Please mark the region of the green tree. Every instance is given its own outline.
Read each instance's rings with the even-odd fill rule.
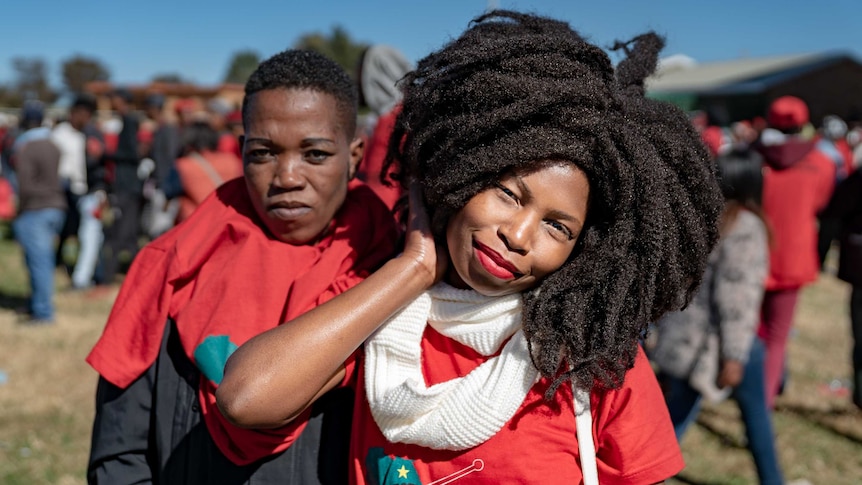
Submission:
[[[49,84],[48,79],[48,70],[45,61],[39,58],[26,58],[18,57],[12,59],[12,66],[15,73],[14,89],[21,99],[37,99],[47,103],[53,102],[56,98],[56,94]]]
[[[19,107],[22,105],[23,101],[21,97],[17,91],[11,87],[7,85],[0,85],[0,107]]]
[[[234,53],[224,79],[224,83],[230,83],[245,84],[249,77],[258,66],[260,62],[259,54],[251,50],[245,50]]]
[[[362,53],[367,49],[368,44],[353,41],[345,29],[340,26],[336,25],[328,35],[317,32],[303,35],[299,39],[295,44],[296,48],[313,50],[322,54],[328,57],[336,62],[346,70],[351,76],[355,76]]]
[[[83,92],[85,86],[88,82],[95,81],[106,81],[110,78],[110,74],[108,70],[99,60],[78,54],[62,62],[62,70],[63,82],[67,90],[74,93],[78,93]]]

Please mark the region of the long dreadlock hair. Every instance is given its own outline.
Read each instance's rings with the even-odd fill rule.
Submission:
[[[684,307],[698,286],[708,256],[718,237],[717,227],[723,201],[708,154],[685,114],[674,106],[644,97],[644,79],[654,71],[664,39],[651,32],[614,46],[628,55],[615,70],[607,54],[559,20],[499,9],[474,19],[465,33],[420,61],[417,68],[403,79],[403,106],[390,141],[387,166],[398,159],[402,171],[395,176],[405,187],[408,180],[417,180],[421,185],[435,236],[443,242],[447,221],[475,195],[493,186],[506,172],[521,171],[546,160],[571,162],[586,174],[591,188],[587,222],[570,260],[525,295],[523,324],[533,362],[543,376],[553,379],[547,398],[568,378],[584,389],[620,387],[626,371],[634,365],[638,342],[650,324],[666,312]]]

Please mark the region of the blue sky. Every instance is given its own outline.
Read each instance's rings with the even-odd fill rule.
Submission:
[[[341,24],[356,41],[390,44],[399,48],[414,62],[462,32],[471,18],[490,6],[535,12],[565,20],[594,42],[606,47],[616,39],[628,39],[650,28],[666,36],[668,43],[662,55],[685,54],[701,62],[739,58],[840,50],[862,57],[859,0],[727,0],[706,2],[695,0],[432,0],[299,0],[175,1],[161,0],[117,1],[91,0],[10,0],[3,6],[0,27],[0,84],[13,80],[12,57],[40,57],[49,63],[53,84],[60,85],[60,62],[77,53],[100,59],[110,70],[112,80],[121,83],[145,83],[158,73],[174,72],[203,85],[221,82],[233,52],[250,48],[265,58],[291,46],[300,35],[316,31],[328,33],[333,26]]]

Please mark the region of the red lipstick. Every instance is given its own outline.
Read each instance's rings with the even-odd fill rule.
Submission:
[[[491,248],[475,241],[474,245],[477,258],[480,263],[487,272],[500,279],[507,280],[515,279],[523,274],[519,271],[517,267]]]

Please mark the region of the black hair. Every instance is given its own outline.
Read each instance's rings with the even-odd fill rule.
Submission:
[[[709,254],[718,239],[718,223],[723,203],[710,157],[686,115],[675,106],[644,97],[644,79],[654,71],[664,39],[651,32],[614,46],[628,54],[615,70],[606,52],[585,40],[565,22],[528,14],[497,9],[473,20],[466,33],[420,61],[416,70],[405,77],[403,106],[390,141],[386,167],[398,159],[402,170],[396,177],[404,186],[412,179],[420,183],[436,239],[443,242],[447,221],[475,195],[493,186],[503,174],[532,167],[545,160],[573,163],[586,174],[591,188],[587,221],[569,261],[526,294],[523,322],[534,365],[553,382],[547,397],[569,378],[585,389],[618,387],[635,359],[639,340],[650,325],[666,312],[683,307],[696,291]]]
[[[334,61],[316,52],[307,50],[287,50],[273,56],[262,62],[252,74],[245,85],[245,95],[242,106],[243,121],[245,120],[249,97],[260,91],[276,89],[306,89],[328,94],[334,97],[344,124],[344,130],[350,139],[355,137],[358,97],[356,84],[345,71]]]
[[[752,210],[761,210],[763,182],[764,177],[762,171],[763,159],[755,150],[739,148],[717,158],[716,162],[721,190],[726,201],[735,201]]]
[[[219,135],[217,131],[208,123],[203,121],[197,121],[183,129],[183,149],[189,151],[201,152],[206,150],[211,151],[215,151],[218,145]]]
[[[84,93],[86,94],[80,94],[76,96],[72,104],[70,109],[83,109],[87,111],[91,114],[97,110],[97,102],[94,96]]]
[[[110,96],[117,97],[123,99],[127,103],[131,103],[134,99],[132,92],[127,88],[123,87],[119,87],[114,89]]]
[[[726,234],[735,221],[740,209],[746,209],[761,218],[767,228],[770,228],[762,209],[763,177],[763,159],[755,150],[748,148],[737,148],[732,151],[716,158],[716,162],[720,186],[726,205],[720,227],[722,234]]]

